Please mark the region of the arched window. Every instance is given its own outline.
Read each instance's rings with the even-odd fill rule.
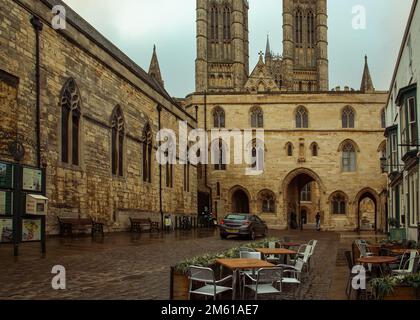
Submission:
[[[288,157],[292,157],[293,156],[293,152],[294,148],[292,142],[291,144],[290,142],[286,144],[286,152]]]
[[[304,186],[301,192],[301,201],[306,202],[311,202],[312,200],[312,185],[313,184],[309,183],[308,184]]]
[[[381,126],[384,130],[386,127],[386,113],[385,109],[382,109],[381,112]]]
[[[143,131],[143,181],[149,183],[153,182],[152,181],[152,152],[153,146],[152,131],[149,123],[147,123]]]
[[[347,213],[347,201],[346,197],[343,193],[339,192],[336,192],[331,198],[331,208],[332,214],[339,215],[346,215]]]
[[[264,115],[262,109],[259,107],[255,107],[251,109],[251,127],[254,128],[263,128],[264,126]]]
[[[315,43],[315,17],[312,11],[309,11],[307,17],[307,32],[308,46],[310,47],[314,47]]]
[[[354,109],[349,106],[348,106],[344,108],[342,112],[342,127],[345,128],[355,128],[355,114]]]
[[[216,107],[213,112],[214,122],[214,127],[217,128],[225,128],[225,111],[220,107]]]
[[[210,32],[211,32],[210,36],[210,40],[215,41],[219,40],[218,39],[219,22],[218,19],[219,15],[219,11],[217,7],[215,6],[214,5],[211,9],[210,20],[211,18],[210,25]]]
[[[264,171],[265,159],[265,147],[263,142],[259,140],[254,140],[252,143],[251,156],[252,161],[251,168],[258,171]]]
[[[301,45],[303,41],[303,14],[301,9],[300,8],[296,10],[295,17],[295,41],[297,45]]]
[[[343,143],[341,153],[342,151],[342,168],[343,172],[355,172],[356,170],[356,149],[353,143],[349,141],[347,142]]]
[[[212,164],[214,164],[214,170],[219,171],[225,171],[227,167],[227,148],[225,144],[222,139],[219,139],[219,141],[214,141],[211,146],[212,150]]]
[[[272,191],[266,190],[265,190],[260,193],[259,198],[260,206],[262,213],[275,213],[276,211],[276,199],[275,195]]]
[[[112,156],[112,174],[115,176],[124,177],[124,151],[125,129],[125,124],[123,115],[121,107],[117,105],[114,110],[112,116],[111,120],[112,136],[111,148]]]
[[[224,40],[226,41],[230,41],[231,39],[231,10],[227,5],[224,9],[223,14],[223,20],[224,36]]]
[[[296,113],[296,128],[308,128],[309,126],[309,119],[308,112],[306,108],[302,106],[301,106],[297,108]]]
[[[79,91],[75,81],[73,79],[69,79],[64,86],[62,91],[61,100],[61,158],[63,163],[70,163],[73,165],[79,165],[79,140],[80,132],[79,134],[81,111],[81,99]]]
[[[313,144],[312,142],[311,149],[311,153],[313,157],[318,157],[319,153],[319,148],[318,144],[314,142]]]

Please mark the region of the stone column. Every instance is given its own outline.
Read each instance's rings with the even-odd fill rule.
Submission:
[[[197,0],[197,4],[196,11],[197,19],[196,23],[197,29],[196,39],[197,43],[196,74],[195,73],[196,83],[196,92],[203,92],[207,90],[208,86],[208,80],[207,57],[207,50],[208,38],[207,15],[208,11],[207,0]]]
[[[329,91],[329,74],[328,47],[328,29],[327,0],[317,0],[317,15],[316,19],[317,23],[317,48],[316,46],[317,54],[318,83],[318,89],[321,91]]]
[[[289,91],[293,91],[293,81],[294,55],[294,51],[293,18],[293,4],[292,0],[283,0],[283,62],[284,78],[283,80],[285,88]]]

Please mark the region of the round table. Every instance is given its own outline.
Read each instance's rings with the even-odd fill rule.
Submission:
[[[393,249],[390,251],[394,254],[401,255],[407,252],[416,251],[418,251],[420,254],[420,249]]]
[[[357,259],[357,262],[361,264],[373,265],[378,266],[380,271],[383,276],[384,274],[382,267],[384,264],[384,266],[388,266],[390,264],[395,263],[399,260],[398,259],[397,257],[385,256],[372,256],[368,257],[365,257]]]

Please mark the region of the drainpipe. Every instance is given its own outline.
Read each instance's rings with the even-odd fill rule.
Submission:
[[[35,31],[36,45],[36,58],[35,75],[36,97],[36,124],[35,128],[36,132],[36,145],[37,143],[36,149],[37,167],[41,168],[41,155],[40,120],[40,97],[41,93],[40,86],[40,33],[43,29],[43,25],[39,18],[35,16],[33,16],[30,21],[33,26]]]
[[[164,222],[163,211],[162,192],[162,167],[160,163],[159,164],[159,207],[161,218],[161,223],[162,231],[164,228]],[[162,106],[160,105],[157,106],[158,116],[158,129],[160,133],[161,127],[161,118]],[[159,147],[161,143],[162,142],[159,142]]]
[[[209,191],[209,210],[212,211],[213,202],[212,197],[212,190],[210,186],[208,184],[208,165],[206,165],[205,168],[205,186]],[[205,91],[204,94],[204,123],[206,135],[208,133],[207,130],[207,91]]]

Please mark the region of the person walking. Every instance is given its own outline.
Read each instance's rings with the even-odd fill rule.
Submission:
[[[318,212],[316,216],[316,227],[317,231],[321,231],[321,216],[319,212]]]

